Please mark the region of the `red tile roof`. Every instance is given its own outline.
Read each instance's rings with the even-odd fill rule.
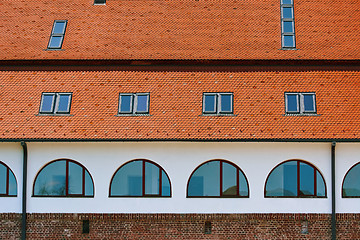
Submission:
[[[149,140],[153,139],[206,140],[222,139],[226,140],[263,139],[360,139],[360,71],[353,71],[257,72],[161,72],[127,71],[1,71],[0,75],[0,140],[33,139],[86,139]],[[316,93],[317,109],[317,116],[285,116],[284,111],[284,95],[287,91]],[[234,92],[234,116],[202,116],[202,92]],[[73,96],[70,116],[44,116],[38,114],[42,92],[72,92]],[[131,93],[150,92],[150,116],[117,116],[119,93]]]
[[[92,0],[14,0],[0,2],[0,60],[23,59],[360,59],[360,3],[356,0],[294,0],[297,50],[281,50],[280,5],[280,0],[247,0],[243,1],[193,0],[163,0],[108,0],[105,6],[94,6]],[[69,20],[62,51],[46,51],[54,20]]]

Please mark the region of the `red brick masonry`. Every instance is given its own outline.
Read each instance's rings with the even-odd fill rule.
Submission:
[[[250,239],[331,239],[331,214],[39,214],[28,214],[27,239]],[[360,214],[337,214],[337,239],[360,239]],[[0,214],[0,239],[19,239],[21,228],[21,214]],[[83,220],[89,220],[90,233],[83,233]],[[211,233],[205,233],[205,222],[211,222]]]

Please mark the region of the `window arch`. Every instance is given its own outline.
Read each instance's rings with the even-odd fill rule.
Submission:
[[[269,174],[265,184],[265,197],[292,197],[296,198],[317,197],[326,197],[326,187],[324,179],[320,172],[312,165],[304,161],[300,160],[290,160],[279,164]]]
[[[188,182],[187,193],[187,197],[224,197],[222,198],[231,197],[249,197],[248,182],[244,174],[241,169],[234,164],[228,161],[224,160],[212,160],[204,163],[197,167],[191,175]]]
[[[4,163],[0,161],[0,197],[13,197],[17,196],[17,182],[14,174],[10,168]]]
[[[59,159],[51,162],[47,164],[40,170],[35,179],[34,183],[33,192],[33,196],[40,197],[44,196],[47,197],[94,197],[94,186],[92,178],[88,171],[84,166],[77,162],[69,159]]]
[[[360,162],[351,167],[346,174],[343,181],[342,188],[342,197],[345,198],[359,198],[360,196]]]
[[[117,169],[113,176],[110,185],[109,197],[171,197],[171,187],[169,178],[166,172],[157,164],[149,160],[141,159],[133,160],[124,164]]]

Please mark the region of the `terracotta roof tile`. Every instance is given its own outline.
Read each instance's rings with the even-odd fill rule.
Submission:
[[[360,59],[360,40],[358,36],[360,29],[360,4],[353,0],[319,0],[315,1],[301,0],[294,0],[297,50],[281,50],[280,0],[248,0],[244,1],[192,0],[179,1],[139,0],[132,1],[124,0],[108,0],[105,6],[93,6],[91,0],[40,0],[30,0],[0,1],[0,50],[0,60],[19,59]],[[50,51],[46,50],[54,20],[69,20],[62,51]]]
[[[353,71],[265,72],[147,72],[125,71],[92,72],[72,71],[61,72],[47,71],[2,71],[0,75],[0,139],[6,140],[13,139],[190,139],[231,139],[360,139],[360,73]],[[318,116],[285,116],[284,111],[284,95],[287,91],[316,93],[317,109]],[[234,92],[234,116],[202,116],[202,92]],[[150,116],[117,116],[118,102],[118,93],[150,92]],[[73,92],[70,116],[44,116],[38,114],[42,92]]]

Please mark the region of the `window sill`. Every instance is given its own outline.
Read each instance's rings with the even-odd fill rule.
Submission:
[[[32,195],[32,197],[39,198],[94,198],[94,196],[83,196],[75,195],[71,196],[73,195],[67,196],[59,196],[43,195],[45,196],[37,195]]]
[[[220,198],[225,199],[240,198],[249,198],[249,196],[188,196],[185,198]]]
[[[171,198],[171,196],[164,196],[152,195],[148,195],[146,196],[107,196],[110,198]]]
[[[48,49],[44,49],[44,51],[63,51],[66,49],[56,48],[46,48]]]
[[[265,198],[292,198],[303,199],[314,198],[318,198],[325,199],[328,197],[326,196],[265,196]]]
[[[237,116],[236,114],[230,113],[204,113],[199,116]]]
[[[72,114],[67,113],[61,114],[63,113],[59,113],[53,114],[55,113],[48,113],[50,114],[46,113],[38,113],[40,114],[35,114],[35,116],[60,116],[58,117],[63,116],[75,116]]]
[[[287,113],[283,114],[283,116],[321,116],[320,114],[314,113]]]
[[[133,116],[137,117],[140,116],[153,116],[148,113],[145,113],[141,114],[143,113],[136,114],[128,113],[124,113],[122,114],[120,113],[114,116],[118,117]]]

